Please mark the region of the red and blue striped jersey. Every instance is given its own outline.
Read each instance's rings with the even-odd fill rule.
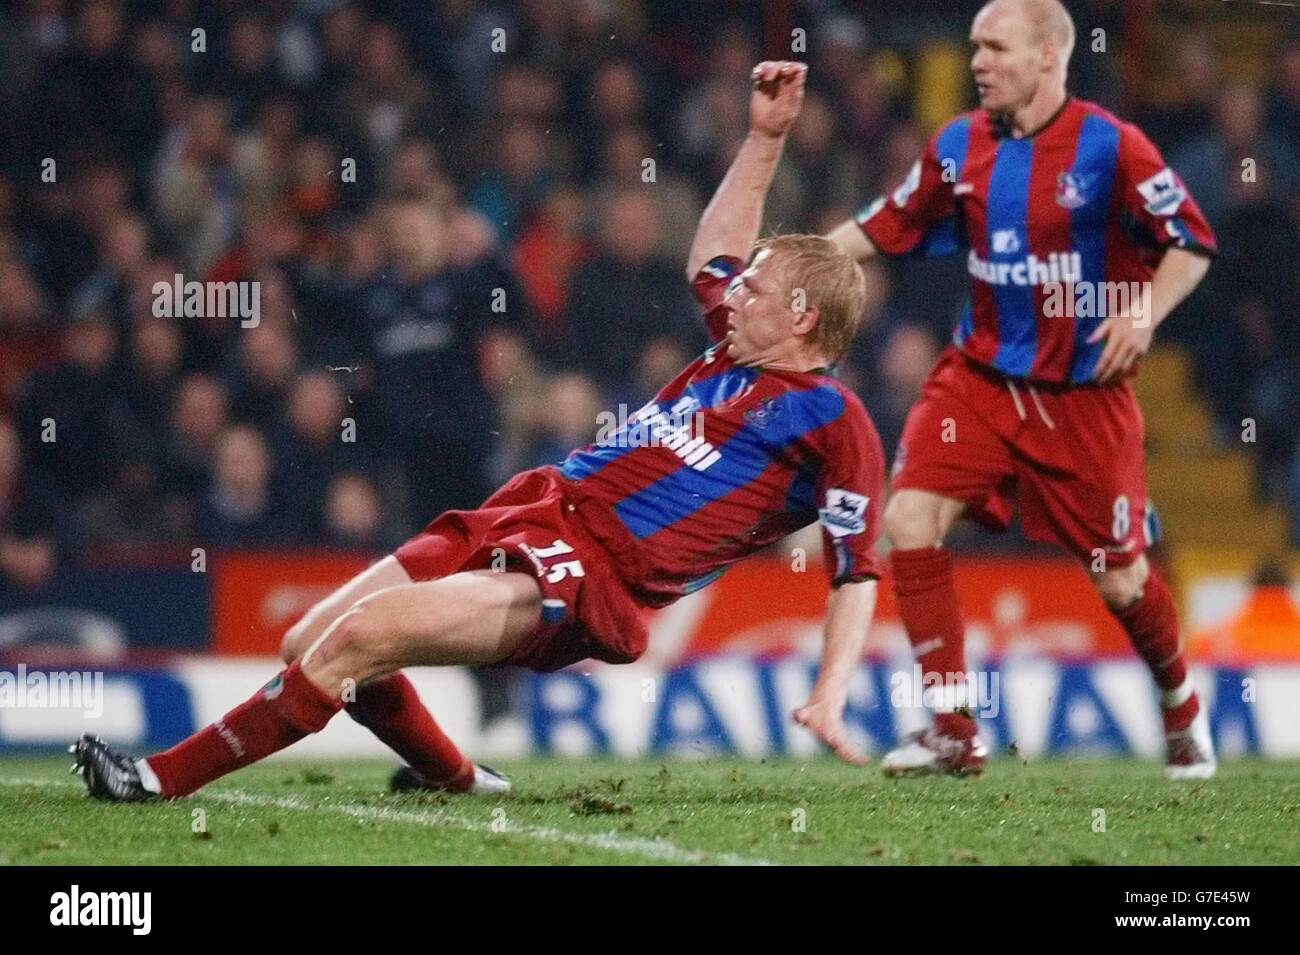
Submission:
[[[833,585],[880,576],[883,567],[874,547],[879,532],[885,462],[879,437],[859,399],[835,377],[820,371],[801,373],[738,365],[728,357],[723,338],[730,309],[724,301],[729,286],[745,265],[733,257],[717,257],[702,269],[692,284],[714,344],[617,428],[585,448],[573,451],[559,467],[566,477],[580,485],[582,494],[602,500],[637,542],[636,596],[650,606],[662,606],[715,580],[731,564],[820,519],[826,566]]]
[[[1165,250],[1171,246],[1215,254],[1215,237],[1193,198],[1144,133],[1093,103],[1071,97],[1047,125],[1031,137],[1013,138],[983,109],[964,114],[939,128],[901,186],[862,209],[855,219],[878,250],[889,255],[942,255],[965,249],[971,278],[971,296],[957,323],[953,341],[967,355],[1008,375],[1058,383],[1081,383],[1090,380],[1105,342],[1086,343],[1110,307],[1118,310],[1148,283]]]

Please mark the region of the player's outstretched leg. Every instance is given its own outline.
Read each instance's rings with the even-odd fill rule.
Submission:
[[[352,686],[363,687],[410,665],[486,665],[507,659],[540,621],[541,594],[536,579],[528,574],[473,571],[438,580],[388,588],[363,599],[330,625],[306,653],[245,702],[214,723],[169,750],[138,761],[114,753],[102,740],[84,736],[73,748],[91,795],[113,801],[139,801],[154,795],[169,797],[188,795],[217,778],[259,760],[324,727],[343,706],[344,695]]]
[[[1208,716],[1195,691],[1182,648],[1176,607],[1166,584],[1150,565],[1145,555],[1141,555],[1131,566],[1092,573],[1093,581],[1106,604],[1125,630],[1138,654],[1148,667],[1161,694],[1162,716],[1166,740],[1166,776],[1171,779],[1206,779],[1214,775],[1217,764],[1209,727]]]
[[[891,555],[894,591],[899,612],[923,675],[937,674],[952,691],[965,686],[964,626],[953,581],[951,555],[939,545],[964,506],[958,501],[920,490],[902,489],[893,494],[884,513],[885,528],[894,546]],[[982,772],[988,756],[968,710],[969,702],[951,693],[936,700],[933,726],[912,735],[882,759],[882,770],[889,775],[944,773],[971,775]]]
[[[406,765],[397,770],[390,782],[395,791],[430,789],[458,792],[508,792],[509,784],[504,777],[489,768],[475,765],[438,726],[436,720],[424,705],[410,680],[400,671],[356,689],[355,699],[345,705],[346,712],[404,759]],[[307,651],[331,624],[351,608],[357,601],[386,589],[412,583],[411,577],[395,557],[390,555],[358,575],[318,603],[287,631],[280,648],[285,664],[291,664]]]

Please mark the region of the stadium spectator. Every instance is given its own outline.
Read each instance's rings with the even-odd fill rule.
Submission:
[[[488,168],[478,184],[469,194],[469,204],[485,218],[506,240],[512,240],[520,231],[522,220],[544,194],[556,174],[547,153],[547,142],[541,131],[533,122],[522,121],[502,127],[496,136]]]
[[[366,15],[358,4],[345,0],[324,11],[320,18],[318,26],[320,63],[317,71],[317,89],[329,100],[333,100],[354,72],[359,61],[366,19]]]
[[[273,433],[276,458],[276,496],[278,501],[294,515],[294,522],[308,538],[320,535],[325,528],[327,491],[335,474],[347,467],[357,465],[362,456],[345,423],[345,396],[332,373],[317,370],[305,373],[292,385],[281,421]]]
[[[573,273],[591,254],[591,244],[581,232],[584,211],[582,194],[573,186],[561,184],[550,190],[540,202],[530,223],[523,231],[516,246],[512,263],[535,309],[540,343],[549,354],[559,357],[572,344],[564,333],[563,320]]]
[[[398,147],[386,171],[386,186],[390,193],[417,196],[443,208],[455,204],[456,195],[454,186],[447,177],[437,148],[431,140],[423,136],[413,136],[403,141]]]
[[[487,494],[483,467],[493,451],[496,413],[484,387],[478,359],[481,338],[494,323],[526,328],[528,305],[511,274],[491,259],[464,270],[452,267],[447,224],[441,212],[425,201],[404,197],[387,209],[387,242],[391,268],[376,281],[355,290],[355,354],[370,367],[370,408],[381,445],[391,450],[404,475],[412,522],[425,520],[444,509],[475,507]],[[357,440],[364,443],[374,440],[363,432]]]
[[[483,489],[530,453],[551,374],[576,368],[596,380],[607,406],[639,406],[694,314],[675,266],[706,196],[743,137],[747,70],[771,38],[754,9],[695,31],[691,4],[444,4],[154,5],[92,0],[80,4],[26,3],[0,15],[0,174],[0,413],[29,415],[22,396],[64,389],[66,328],[102,318],[118,337],[104,374],[119,385],[92,417],[109,457],[152,459],[162,496],[182,513],[198,506],[208,482],[213,440],[233,416],[257,421],[278,460],[292,427],[274,419],[286,385],[259,381],[247,364],[267,341],[305,370],[331,368],[359,429],[355,449],[366,467],[386,458],[416,489],[384,503],[408,506],[411,525],[454,503],[477,504]],[[1213,26],[1183,33],[1143,62],[1158,96],[1140,104],[1142,122],[1219,226],[1223,258],[1168,332],[1193,353],[1201,395],[1212,403],[1221,437],[1235,439],[1244,417],[1257,420],[1262,492],[1284,493],[1295,450],[1300,297],[1295,270],[1300,194],[1290,160],[1300,136],[1300,43],[1293,34],[1247,49]],[[806,10],[810,91],[769,197],[767,226],[823,232],[856,211],[857,199],[901,182],[929,134],[933,106],[916,85],[958,22],[936,20],[939,3],[915,10],[908,31],[835,3]],[[944,337],[967,294],[965,262],[889,262],[884,303],[840,371],[865,395],[889,391],[880,363],[899,323],[914,323]],[[154,283],[182,280],[258,282],[263,323],[280,328],[253,336],[230,317],[156,317]],[[33,449],[28,466],[54,467],[77,499],[72,511],[101,514],[104,501],[143,480],[89,457],[106,451],[96,444]],[[387,198],[419,196],[437,219],[441,262],[418,280],[403,276]],[[1081,97],[1118,103],[1116,57],[1077,57]],[[511,328],[510,373],[489,388],[479,368],[483,326]],[[443,331],[455,331],[448,346],[395,355],[403,335]],[[1087,15],[1120,44],[1123,17],[1095,4]],[[452,306],[426,309],[417,296],[440,283],[456,289]],[[204,27],[206,51],[193,53],[191,28]],[[506,312],[491,311],[493,289],[506,289]],[[505,29],[505,55],[483,40]],[[1242,181],[1244,158],[1255,161],[1255,182]],[[1257,87],[1221,77],[1265,76]],[[959,86],[927,98],[960,99]]]
[[[110,480],[103,490],[85,497],[78,513],[78,527],[83,534],[85,546],[101,557],[114,556],[127,560],[136,552],[147,553],[152,545],[179,545],[191,542],[190,511],[183,497],[163,493],[157,457],[151,453],[143,439],[124,441],[113,461],[109,462]]]
[[[649,339],[661,334],[671,334],[693,344],[693,350],[702,350],[706,341],[692,311],[689,287],[681,280],[679,266],[658,253],[661,226],[660,213],[653,195],[637,189],[621,193],[605,207],[599,254],[580,269],[574,277],[566,324],[582,347],[571,359],[593,376],[602,389],[613,394]]]
[[[788,147],[775,180],[767,215],[774,228],[810,222],[817,211],[829,206],[844,207],[856,203],[866,185],[868,169],[863,153],[845,148],[840,141],[836,115],[828,97],[813,91],[808,94],[800,118],[791,131]]]
[[[674,140],[677,151],[691,166],[702,185],[714,171],[706,165],[720,155],[726,144],[738,144],[745,134],[744,116],[749,87],[743,80],[756,57],[753,39],[749,32],[734,22],[712,33],[713,45],[704,62],[707,71],[687,92],[676,115],[676,133]]]
[[[104,0],[93,0],[77,6],[67,27],[71,42],[41,64],[34,90],[24,106],[28,119],[24,125],[36,139],[32,144],[38,156],[67,156],[75,148],[99,143],[98,151],[110,150],[121,156],[149,150],[157,135],[157,118],[149,88],[129,53],[122,4]]]
[[[191,278],[201,278],[238,233],[238,193],[233,161],[234,149],[230,131],[230,109],[226,102],[215,96],[202,96],[189,103],[183,125],[169,131],[156,167],[153,199],[154,209],[168,239],[177,250],[180,269]]]
[[[1274,494],[1294,442],[1295,393],[1300,384],[1300,321],[1296,317],[1300,296],[1300,278],[1294,269],[1277,269],[1276,262],[1300,260],[1300,227],[1288,206],[1298,181],[1285,157],[1287,147],[1262,125],[1259,94],[1240,83],[1227,87],[1216,105],[1216,130],[1190,144],[1184,154],[1192,164],[1192,174],[1216,185],[1210,189],[1222,239],[1223,261],[1208,275],[1203,292],[1189,303],[1189,313],[1171,329],[1190,349],[1195,359],[1197,381],[1216,413],[1219,430],[1225,442],[1236,443],[1245,417],[1256,419],[1262,467],[1261,488]]]
[[[160,446],[165,438],[168,416],[180,375],[184,344],[184,339],[174,319],[146,314],[135,321],[130,330],[125,363],[124,395],[135,423],[151,436],[154,447]]]
[[[612,130],[606,136],[600,158],[598,183],[591,190],[591,208],[605,209],[624,191],[640,191],[652,196],[659,211],[658,252],[674,261],[687,254],[693,234],[690,230],[690,223],[697,220],[702,208],[690,184],[674,173],[670,164],[663,161],[662,148],[656,147],[645,127],[629,123]]]
[[[147,224],[141,216],[128,212],[120,212],[104,226],[99,236],[98,269],[82,283],[71,297],[69,306],[73,311],[96,309],[102,310],[119,323],[126,310],[126,300],[134,278],[147,264],[150,251],[150,238]]]
[[[231,105],[232,120],[241,125],[248,123],[255,114],[257,105],[277,89],[279,82],[273,59],[273,37],[264,15],[255,9],[236,13],[229,21],[223,42],[215,52],[223,61],[219,69],[205,72],[201,77],[208,91],[218,94]]]
[[[1142,114],[1144,118],[1141,124],[1156,141],[1161,143],[1168,154],[1174,154],[1202,131],[1210,128],[1214,120],[1214,102],[1222,80],[1221,68],[1207,35],[1196,31],[1185,31],[1175,38],[1169,50],[1170,74],[1178,79],[1169,89],[1172,99],[1159,104],[1149,104]]]
[[[289,189],[291,159],[302,128],[302,113],[294,100],[281,96],[271,96],[260,105],[253,124],[237,133],[234,145],[234,165],[243,196],[254,206],[261,207],[274,202]],[[328,189],[333,185],[327,180],[318,187]]]
[[[338,117],[338,128],[345,138],[362,146],[358,162],[368,161],[382,165],[389,159],[404,136],[423,130],[436,130],[445,125],[438,99],[434,97],[428,77],[412,64],[405,41],[392,24],[372,20],[362,28],[363,34],[356,51],[359,56],[328,115]]]
[[[1272,197],[1281,198],[1294,194],[1296,179],[1294,165],[1284,144],[1275,132],[1264,125],[1264,109],[1259,90],[1244,81],[1232,81],[1221,88],[1213,109],[1213,124],[1171,158],[1171,165],[1178,168],[1188,188],[1193,194],[1206,196],[1205,214],[1213,226],[1218,227],[1230,210],[1235,195],[1223,187],[1233,181],[1253,183],[1252,192],[1265,191]]]
[[[561,463],[573,446],[584,446],[596,439],[602,411],[601,393],[588,377],[579,373],[570,372],[556,375],[550,379],[540,409],[538,425],[522,463],[525,469]],[[612,434],[618,423],[616,413],[605,429],[606,434]]]
[[[939,353],[938,343],[928,329],[916,324],[902,323],[888,332],[879,359],[879,371],[859,392],[866,406],[871,408],[887,456],[893,460],[908,412],[916,402],[929,369],[934,365]]]
[[[117,442],[130,433],[132,422],[116,371],[117,333],[107,315],[97,308],[69,314],[59,337],[61,360],[51,372],[29,379],[27,392],[20,405],[18,420],[30,466],[64,494],[75,495],[100,489],[104,482],[103,463],[113,460]]]
[[[0,418],[0,586],[9,586],[28,591],[40,589],[49,583],[57,568],[60,502],[48,489],[44,481],[32,479],[22,468],[22,447],[14,423],[6,418]]]
[[[1300,34],[1293,34],[1278,55],[1276,68],[1272,73],[1273,82],[1266,99],[1266,126],[1279,132],[1288,139],[1292,156],[1300,152]]]
[[[283,546],[301,539],[303,532],[282,509],[276,507],[271,485],[271,459],[265,440],[257,430],[247,425],[235,425],[223,431],[217,440],[214,452],[211,484],[198,509],[195,528],[201,544],[217,547],[236,547]]]
[[[363,475],[355,472],[343,472],[334,477],[327,488],[323,510],[325,525],[322,541],[328,547],[379,554],[392,549],[402,539],[385,519],[385,505],[373,483]]]
[[[549,379],[536,356],[520,333],[496,328],[484,339],[482,369],[485,387],[498,407],[500,439],[488,468],[491,481],[503,482],[524,469],[530,442],[539,425]]]
[[[52,367],[58,361],[58,348],[51,331],[53,312],[49,299],[29,269],[16,258],[0,259],[0,412],[11,413],[16,410],[29,376],[34,372]]]
[[[626,390],[618,397],[634,411],[654,395],[660,382],[670,380],[675,370],[680,369],[694,357],[685,344],[674,336],[658,335],[646,340],[638,356],[635,370]]]
[[[213,455],[218,438],[228,421],[228,402],[225,388],[216,378],[205,374],[193,373],[184,377],[178,385],[170,417],[170,426],[167,443],[162,450],[162,484],[165,491],[180,494],[194,501],[207,485]]]
[[[237,366],[232,369],[229,378],[232,416],[238,420],[254,424],[263,431],[273,428],[282,420],[286,394],[294,382],[298,359],[296,344],[288,328],[278,323],[263,321],[253,328],[244,330],[239,337],[241,343]]]

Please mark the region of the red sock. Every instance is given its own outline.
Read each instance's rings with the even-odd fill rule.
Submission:
[[[1162,704],[1162,719],[1166,733],[1178,732],[1186,729],[1199,712],[1200,706],[1198,696],[1191,687],[1189,678],[1188,689],[1189,693],[1181,704],[1171,704],[1167,702]]]
[[[1153,567],[1144,586],[1142,595],[1134,604],[1113,613],[1126,631],[1135,650],[1146,664],[1162,694],[1163,715],[1166,731],[1184,730],[1199,711],[1199,703],[1190,681],[1184,655],[1180,646],[1178,618],[1174,601],[1166,585]]]
[[[427,782],[456,790],[468,789],[474,778],[474,766],[442,731],[421,701],[413,685],[405,675],[399,672],[359,688],[355,702],[347,704],[346,709],[353,719],[370,730],[401,757]]]
[[[215,779],[259,760],[323,728],[342,706],[342,701],[335,699],[312,683],[302,672],[298,662],[293,662],[273,680],[219,720],[164,752],[148,757],[147,762],[161,783],[161,794],[168,797],[188,795]]]
[[[964,629],[952,576],[951,555],[940,547],[892,551],[893,586],[899,612],[923,675],[938,673],[942,678],[963,679],[965,672],[964,647]],[[964,739],[972,737],[976,731],[975,721],[970,716],[955,712],[935,712],[935,728],[943,734]]]

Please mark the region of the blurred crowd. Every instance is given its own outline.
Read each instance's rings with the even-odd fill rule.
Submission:
[[[384,551],[445,508],[474,506],[514,471],[554,461],[594,436],[601,411],[636,408],[706,344],[682,269],[697,217],[746,131],[749,67],[772,51],[760,2],[573,0],[235,3],[26,0],[0,15],[0,578],[38,586],[58,560],[145,547],[318,545]],[[1172,104],[1141,104],[1137,116],[1191,187],[1219,234],[1223,259],[1166,333],[1186,343],[1225,437],[1250,413],[1258,419],[1265,494],[1300,496],[1297,168],[1300,145],[1300,39],[1280,41],[1269,87],[1222,82],[1209,37],[1187,33],[1171,46],[1178,85]],[[887,57],[876,19],[831,2],[782,4],[805,29],[811,86],[769,199],[769,229],[824,231],[903,178],[930,132],[917,118],[915,79],[906,68],[927,41]],[[860,393],[891,450],[920,384],[948,334],[967,287],[963,261],[869,263],[865,328],[839,374]],[[257,283],[258,318],[160,315],[155,284],[179,281]],[[1074,91],[1104,99],[1120,70],[1092,60]],[[961,40],[966,23],[940,14],[944,41]],[[1240,155],[1257,159],[1255,182],[1242,183]]]

